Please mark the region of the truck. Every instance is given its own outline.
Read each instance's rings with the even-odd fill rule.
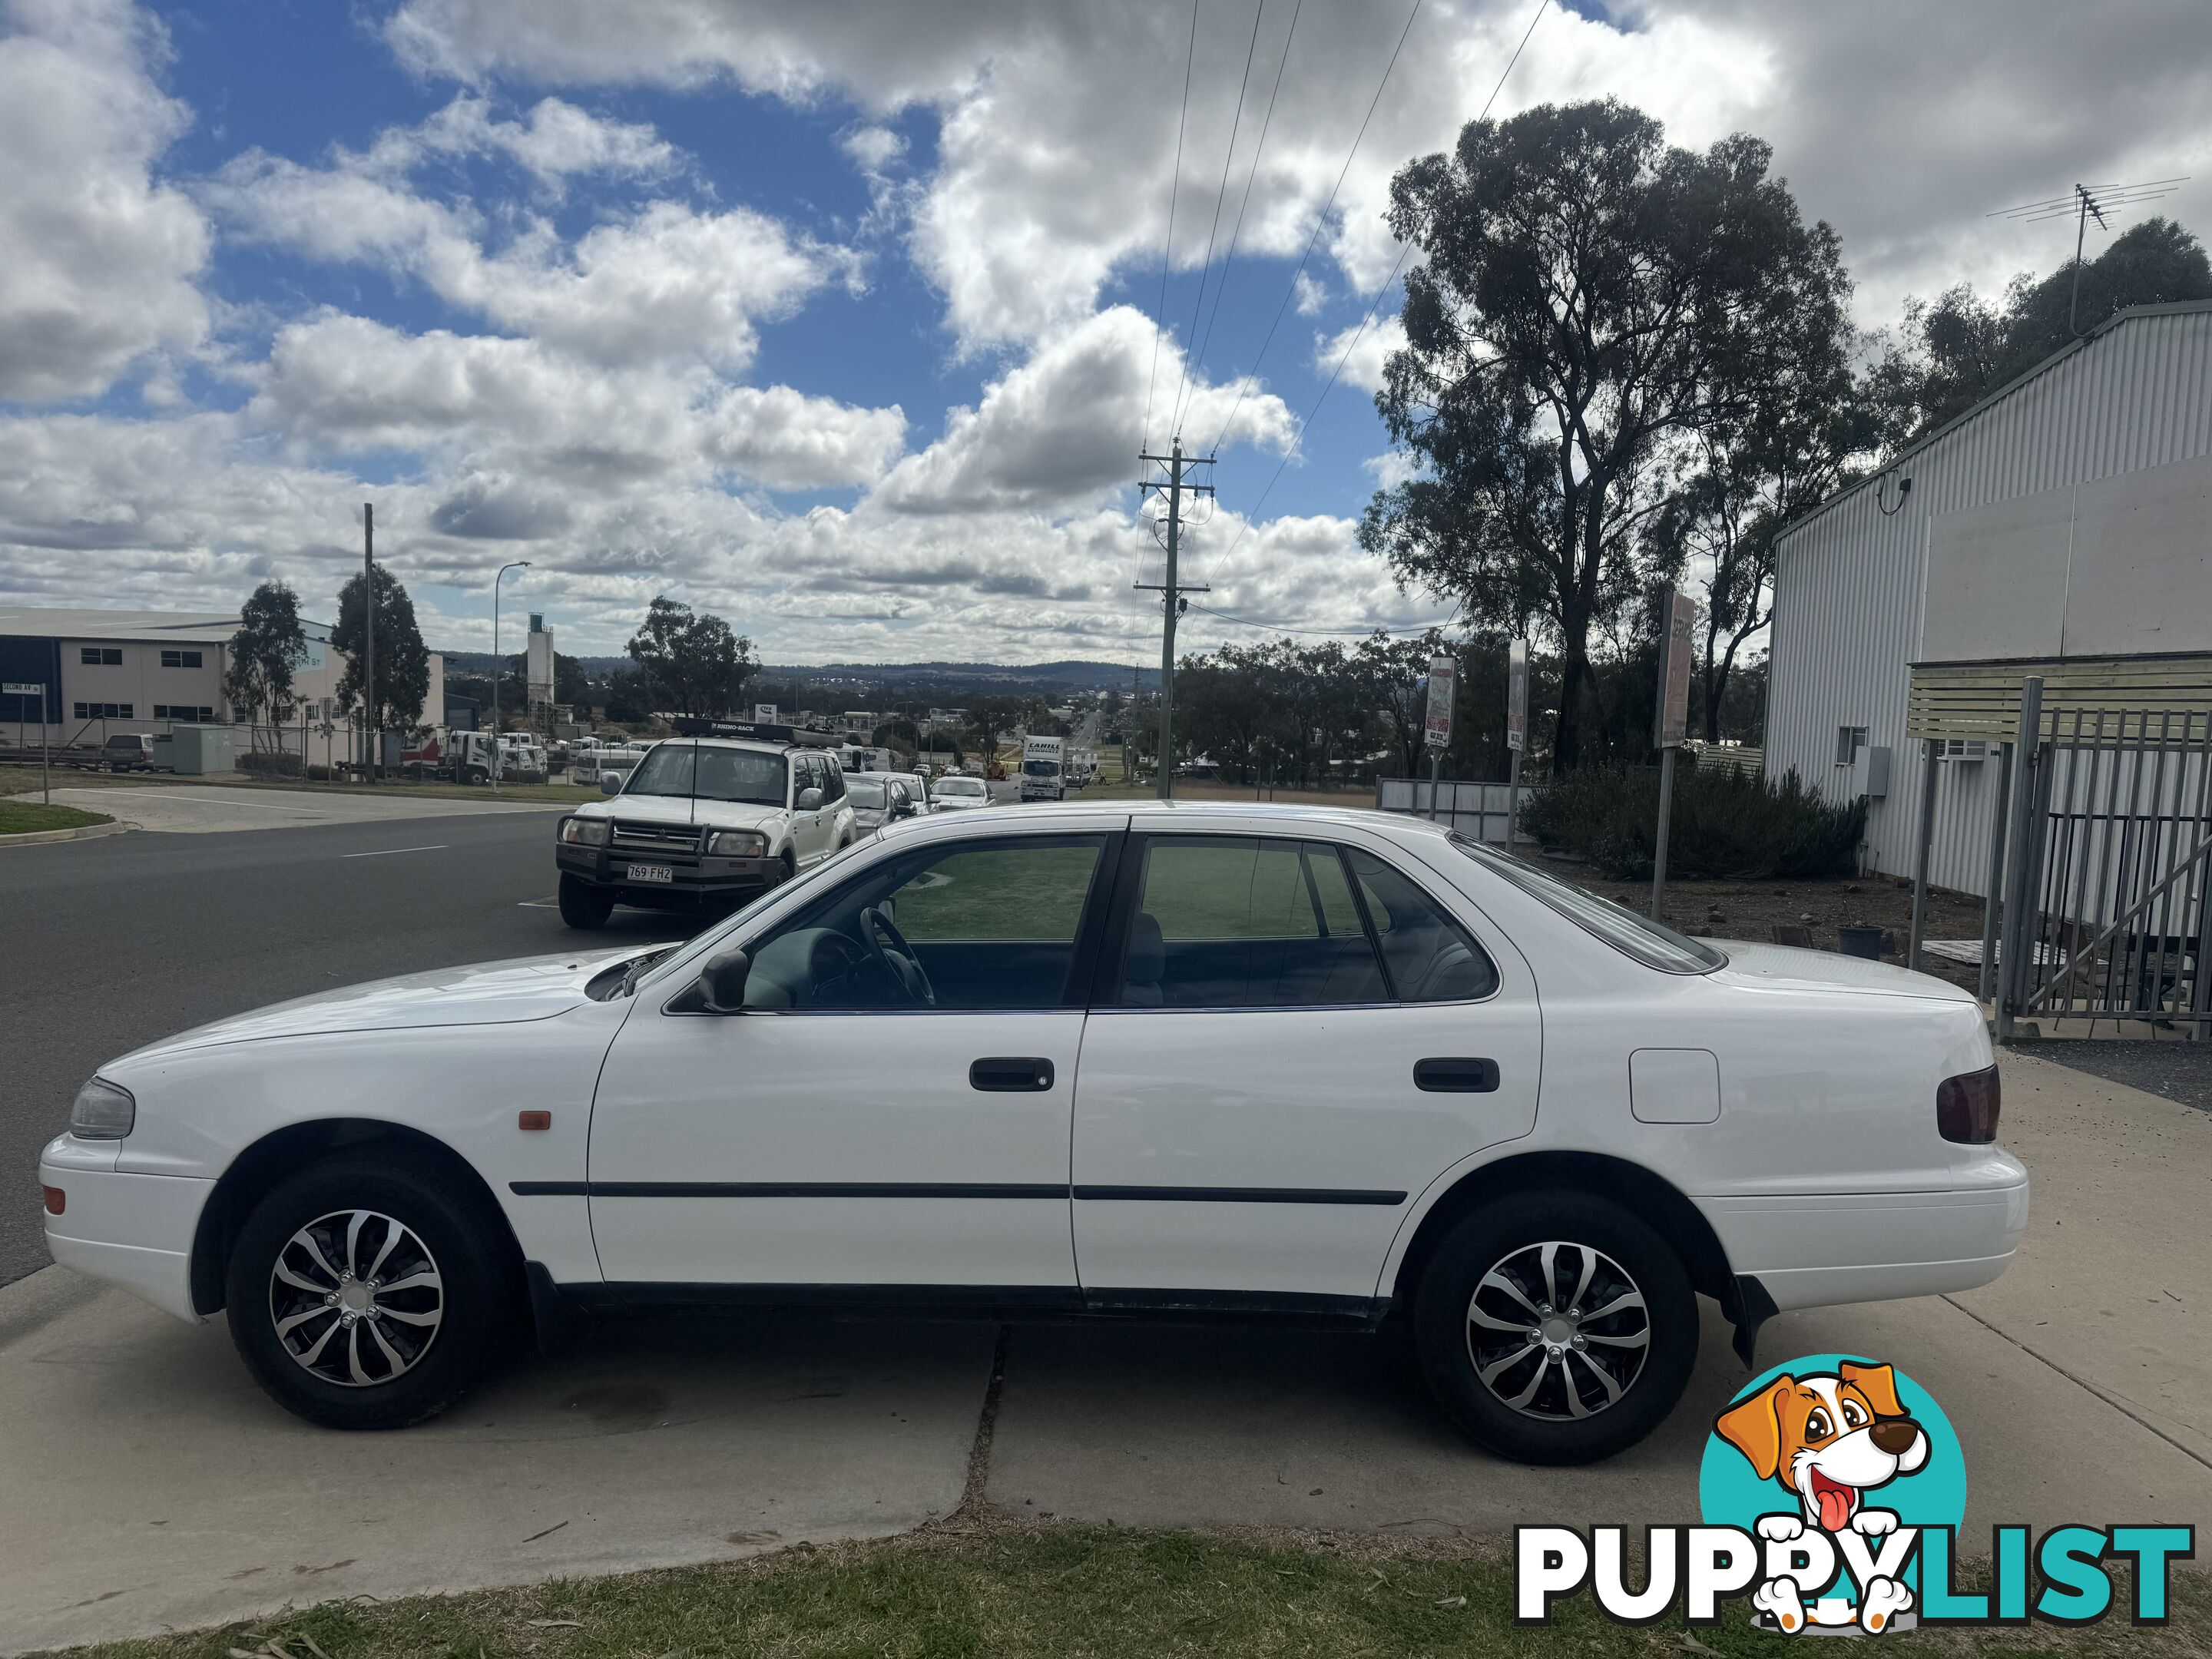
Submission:
[[[398,762],[402,775],[414,781],[439,780],[479,785],[489,781],[494,768],[494,736],[487,732],[449,729],[442,726],[428,728],[413,742],[402,747]],[[507,782],[544,783],[548,776],[546,756],[543,748],[528,734],[509,733],[498,737],[499,773]]]
[[[1023,741],[1019,798],[1023,801],[1064,799],[1066,795],[1065,739],[1055,736],[1027,735]]]

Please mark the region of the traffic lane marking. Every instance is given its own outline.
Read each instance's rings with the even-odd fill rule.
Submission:
[[[448,844],[432,844],[430,845],[397,848],[378,849],[342,855],[342,859],[355,859],[376,856],[384,856],[435,850],[446,850]]]

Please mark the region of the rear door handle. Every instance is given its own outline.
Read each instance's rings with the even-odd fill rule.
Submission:
[[[1055,1071],[1049,1058],[1018,1057],[986,1057],[972,1062],[969,1072],[970,1085],[978,1091],[996,1092],[1048,1091],[1053,1086]]]
[[[1492,1059],[1470,1057],[1440,1057],[1419,1060],[1413,1067],[1416,1088],[1425,1091],[1480,1093],[1495,1091],[1499,1086],[1499,1067]]]

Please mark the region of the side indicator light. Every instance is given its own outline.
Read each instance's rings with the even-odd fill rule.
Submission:
[[[543,1131],[550,1129],[552,1119],[550,1112],[544,1110],[523,1110],[518,1114],[518,1128],[523,1131]]]
[[[42,1189],[45,1210],[48,1214],[58,1216],[64,1214],[66,1206],[66,1194],[64,1189],[43,1185]]]

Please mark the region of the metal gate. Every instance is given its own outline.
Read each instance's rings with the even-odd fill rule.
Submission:
[[[2007,1038],[2020,1018],[2130,1020],[2204,1036],[2212,1019],[2212,714],[2202,709],[2040,708],[2040,682],[2031,682],[2021,719],[2025,764],[2014,770],[2014,827],[2004,909],[1999,1036]]]

